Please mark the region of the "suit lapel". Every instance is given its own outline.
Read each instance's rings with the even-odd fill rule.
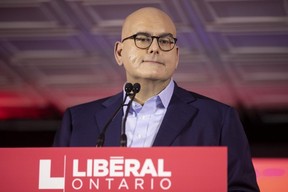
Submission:
[[[122,98],[123,94],[122,92],[104,101],[102,105],[104,107],[97,111],[95,115],[96,122],[98,126],[99,134],[104,128],[104,127],[109,120],[113,115],[117,109],[121,104],[123,97]],[[105,135],[105,139],[104,146],[119,146],[120,144],[121,121],[122,119],[123,113],[123,109],[121,108],[120,110],[109,126],[107,128]]]
[[[153,144],[153,146],[168,146],[172,145],[172,144],[175,139],[185,127],[187,127],[188,122],[190,124],[193,117],[197,112],[196,108],[188,104],[195,100],[195,98],[190,94],[186,91],[182,89],[175,85],[175,89],[169,105],[166,113],[157,135]]]

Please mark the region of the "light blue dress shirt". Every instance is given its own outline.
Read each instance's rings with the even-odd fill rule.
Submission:
[[[128,114],[126,124],[127,146],[130,147],[151,147],[153,143],[162,122],[173,93],[174,87],[174,82],[171,78],[171,80],[167,87],[163,90],[157,95],[150,98],[145,102],[143,106],[135,101],[133,101]],[[126,105],[130,100],[129,96],[126,101]],[[124,116],[127,106],[123,107],[124,112]]]

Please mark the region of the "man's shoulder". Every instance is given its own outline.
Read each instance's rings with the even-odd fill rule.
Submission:
[[[184,100],[188,103],[195,106],[208,106],[214,108],[232,108],[229,105],[221,101],[219,101],[211,97],[203,95],[199,93],[194,92],[186,89],[182,87],[177,87],[176,93],[178,97],[183,99]]]

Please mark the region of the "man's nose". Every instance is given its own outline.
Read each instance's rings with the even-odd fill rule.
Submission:
[[[154,38],[153,37],[152,42],[148,50],[149,53],[157,53],[158,54],[159,53],[159,49],[160,49],[156,38]]]

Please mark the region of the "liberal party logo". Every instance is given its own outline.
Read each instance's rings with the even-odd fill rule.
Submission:
[[[152,159],[148,158],[141,160],[130,158],[125,158],[122,156],[112,156],[107,159],[67,159],[64,155],[64,160],[61,164],[63,175],[56,177],[51,175],[53,168],[52,166],[60,162],[54,162],[50,159],[40,159],[39,164],[39,179],[38,188],[41,190],[53,189],[72,190],[105,190],[156,190],[169,190],[172,185],[171,179],[172,173],[166,170],[164,159]]]

